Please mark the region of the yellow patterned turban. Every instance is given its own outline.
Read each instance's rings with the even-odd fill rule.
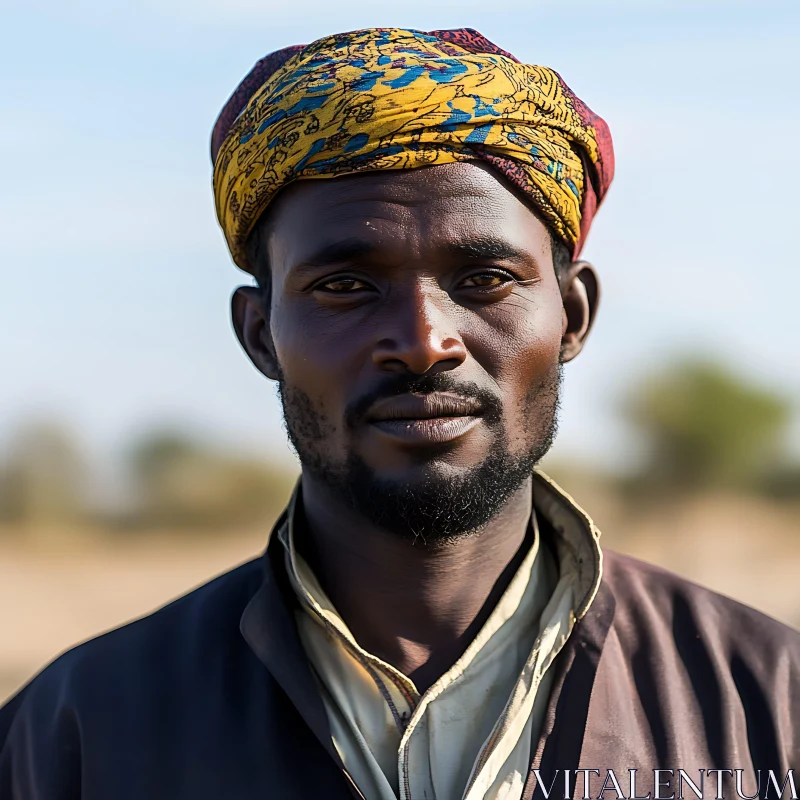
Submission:
[[[217,215],[236,265],[251,272],[244,246],[253,226],[282,187],[297,179],[326,178],[373,170],[403,169],[481,159],[522,191],[552,230],[577,258],[596,209],[609,186],[615,165],[608,126],[572,93],[556,72],[545,67],[522,64],[471,29],[427,33],[401,29],[370,29],[326,37],[306,46],[289,47],[263,58],[239,86],[219,116],[212,135],[213,181]]]

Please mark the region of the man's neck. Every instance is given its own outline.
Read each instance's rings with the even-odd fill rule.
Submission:
[[[424,691],[460,657],[483,625],[524,558],[530,544],[531,484],[527,481],[483,530],[436,547],[406,540],[369,522],[311,477],[303,475],[303,499],[298,528],[298,547],[360,646],[410,677],[420,691]]]

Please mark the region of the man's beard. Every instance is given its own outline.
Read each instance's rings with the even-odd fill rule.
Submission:
[[[526,433],[531,436],[528,447],[520,454],[511,453],[509,437],[502,420],[500,401],[473,384],[456,383],[448,372],[426,377],[398,376],[347,411],[347,424],[352,425],[364,409],[378,398],[411,392],[420,393],[447,391],[480,400],[485,410],[484,421],[496,435],[484,461],[456,478],[431,469],[422,479],[411,484],[380,477],[354,452],[338,463],[329,458],[325,445],[331,422],[315,409],[307,394],[286,384],[282,376],[278,383],[286,430],[304,470],[321,481],[358,513],[377,526],[407,539],[429,545],[442,544],[482,530],[530,476],[534,467],[551,448],[557,432],[563,366],[559,361],[529,392],[521,404]]]

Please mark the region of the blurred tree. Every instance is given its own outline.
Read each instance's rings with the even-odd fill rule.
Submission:
[[[171,432],[150,434],[134,447],[131,457],[131,465],[136,482],[140,504],[139,522],[148,526],[192,528],[216,528],[276,518],[287,502],[296,478],[291,470],[206,447],[184,435]]]
[[[83,456],[74,440],[61,426],[49,421],[35,421],[22,426],[13,437],[5,463],[0,473],[0,518],[11,523],[60,523],[77,521],[85,515],[85,483],[87,472]]]
[[[763,486],[766,493],[781,500],[800,500],[800,464],[779,464],[766,475]]]
[[[676,363],[659,375],[646,381],[632,392],[625,405],[628,417],[643,433],[648,447],[648,455],[643,471],[635,483],[665,490],[703,489],[713,487],[760,489],[762,480],[781,463],[791,408],[787,400],[779,395],[747,383],[717,363],[688,359]]]

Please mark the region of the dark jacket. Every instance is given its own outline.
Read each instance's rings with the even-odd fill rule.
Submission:
[[[55,660],[0,711],[0,800],[248,800],[359,797],[331,743],[326,714],[291,618],[292,593],[272,564],[276,550],[270,546],[264,558],[238,567],[147,617],[77,647]],[[599,769],[601,777],[592,776],[591,793],[595,798],[611,767],[628,794],[628,770],[637,768],[637,795],[653,791],[653,769],[684,769],[697,781],[698,769],[743,769],[748,795],[758,770],[773,770],[782,784],[789,769],[800,768],[800,634],[755,611],[652,566],[606,551],[603,581],[588,614],[577,624],[555,666],[557,673],[545,724],[535,745],[532,765],[548,788],[557,769]],[[543,797],[532,772],[526,784],[525,797]],[[724,797],[736,797],[733,780],[725,779]],[[561,777],[550,798],[564,796]],[[579,777],[574,796],[581,798],[584,785]],[[708,782],[705,797],[715,797]]]

